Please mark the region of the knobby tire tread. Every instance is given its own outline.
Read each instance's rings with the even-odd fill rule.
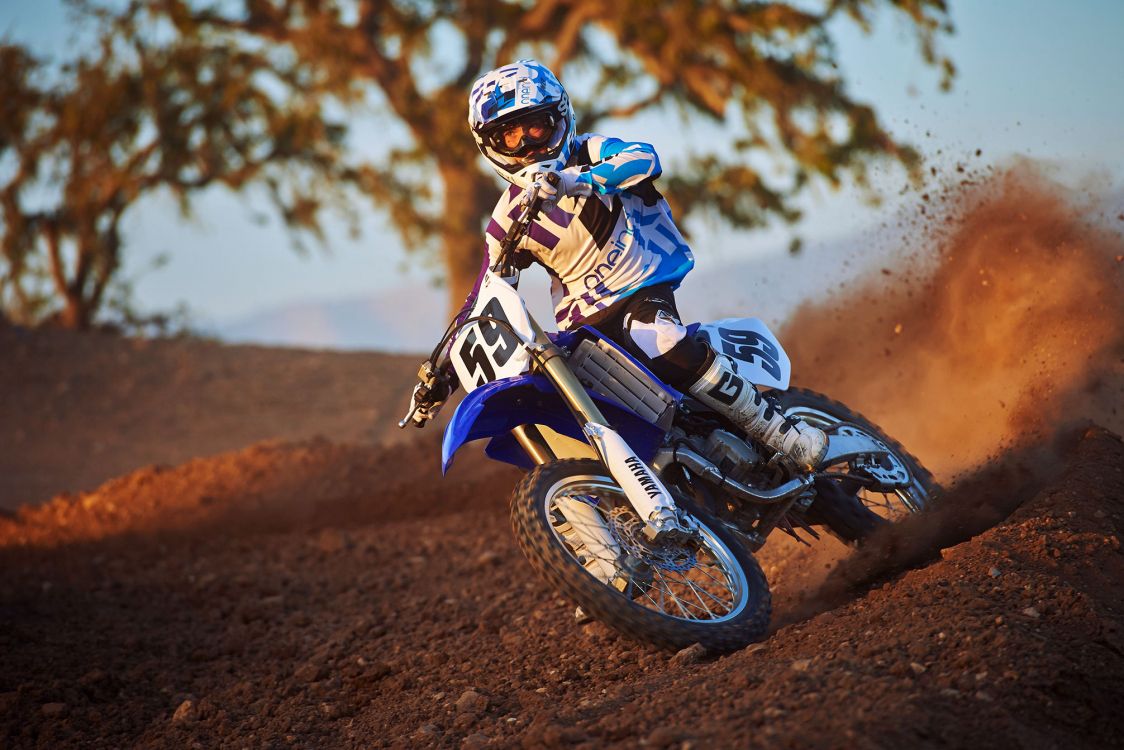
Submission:
[[[556,539],[546,516],[544,496],[559,480],[569,475],[592,475],[611,480],[611,476],[602,463],[592,459],[565,459],[537,467],[525,476],[516,487],[512,497],[511,514],[514,532],[519,546],[533,569],[564,596],[581,607],[591,616],[627,636],[668,648],[681,648],[697,642],[711,652],[726,652],[742,648],[766,634],[771,614],[771,601],[766,578],[757,561],[739,541],[716,521],[699,512],[695,514],[731,551],[745,574],[750,592],[746,610],[731,622],[716,624],[697,624],[665,616],[640,606],[596,579],[565,551]]]

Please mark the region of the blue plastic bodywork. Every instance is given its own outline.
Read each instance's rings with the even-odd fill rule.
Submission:
[[[442,469],[447,471],[456,453],[464,443],[485,438],[493,438],[485,450],[491,458],[525,468],[533,468],[533,464],[511,434],[511,430],[523,424],[540,424],[585,443],[581,427],[550,382],[542,375],[524,375],[492,382],[471,392],[456,409],[445,431],[442,449]],[[664,435],[664,429],[644,420],[634,413],[597,394],[589,393],[606,418],[643,460],[650,460]]]
[[[511,433],[512,429],[524,424],[543,424],[561,434],[586,442],[579,423],[547,378],[538,374],[513,377],[491,382],[469,393],[456,409],[445,431],[442,449],[442,470],[447,472],[457,452],[464,443],[491,437],[485,453],[493,459],[525,468],[533,468],[533,463]],[[590,396],[610,423],[643,461],[651,460],[663,437],[664,429],[643,419],[634,412],[603,396],[589,391]],[[584,333],[605,340],[594,329],[586,327],[577,331],[567,332],[551,337],[557,345],[571,348]],[[683,396],[664,384],[621,348],[608,341],[663,387],[678,402]]]

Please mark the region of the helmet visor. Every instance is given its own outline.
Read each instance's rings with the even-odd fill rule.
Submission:
[[[487,145],[500,154],[515,158],[524,158],[535,155],[549,145],[555,133],[556,119],[551,112],[537,112],[515,120],[497,124],[483,135]]]

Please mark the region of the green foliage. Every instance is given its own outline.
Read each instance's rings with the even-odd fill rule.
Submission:
[[[847,177],[865,186],[868,164],[883,159],[914,168],[916,155],[885,132],[870,105],[852,100],[839,74],[830,25],[852,22],[868,30],[875,12],[890,11],[915,32],[922,60],[940,69],[946,86],[954,68],[937,50],[938,37],[952,31],[944,0],[825,0],[789,3],[736,0],[614,0],[203,0],[136,0],[122,10],[86,7],[101,23],[101,51],[62,76],[67,85],[36,83],[37,63],[16,47],[2,50],[5,119],[0,131],[0,157],[17,154],[29,173],[5,187],[5,258],[9,266],[0,301],[36,307],[10,277],[36,278],[35,258],[52,258],[53,234],[78,246],[104,234],[87,275],[112,275],[120,260],[116,229],[120,212],[147,191],[166,187],[180,196],[186,209],[193,192],[215,183],[239,190],[256,181],[267,186],[288,225],[316,236],[326,195],[342,205],[341,185],[354,185],[386,213],[411,249],[441,249],[454,298],[463,295],[479,262],[480,228],[496,192],[465,127],[467,88],[484,71],[522,56],[538,56],[570,86],[583,130],[644,111],[680,112],[687,124],[728,135],[695,139],[701,146],[660,182],[682,218],[702,211],[741,227],[759,226],[771,218],[798,220],[795,198],[813,180],[837,187]],[[326,111],[367,107],[404,125],[412,141],[363,164],[345,164],[342,126],[328,124]],[[49,211],[31,211],[17,199],[36,180],[59,188],[63,198]],[[59,283],[53,260],[46,265],[58,288],[85,288],[76,270]],[[87,297],[97,309],[97,282]]]

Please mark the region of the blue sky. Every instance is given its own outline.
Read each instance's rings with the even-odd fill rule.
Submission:
[[[873,103],[892,133],[916,146],[937,168],[952,170],[958,161],[999,164],[1019,154],[1059,165],[1059,177],[1076,181],[1095,172],[1120,185],[1124,173],[1124,3],[1117,0],[951,0],[956,35],[944,42],[959,70],[951,93],[938,92],[936,74],[922,64],[906,28],[883,15],[870,37],[845,24],[836,31],[844,73],[856,98]],[[422,282],[428,275],[418,267],[404,273],[405,255],[397,238],[375,214],[366,220],[363,238],[353,241],[341,226],[329,228],[329,251],[296,256],[278,226],[254,223],[247,205],[220,192],[199,201],[192,222],[182,223],[171,200],[148,200],[128,214],[126,274],[136,277],[136,293],[143,309],[165,309],[185,301],[199,323],[215,323],[298,301],[339,299]],[[833,192],[818,187],[803,200],[807,218],[798,229],[809,245],[860,233],[878,225],[916,195],[898,196],[905,177],[891,170],[879,178],[887,200],[876,208],[861,203],[852,190]],[[10,0],[0,5],[0,32],[48,54],[64,54],[69,34],[64,7],[58,0]],[[713,227],[700,229],[693,244],[700,262],[782,253],[792,232],[782,228],[744,234]],[[650,140],[662,151],[676,152],[678,132],[652,117],[614,135]],[[172,262],[158,270],[144,271],[158,254],[169,253]]]

